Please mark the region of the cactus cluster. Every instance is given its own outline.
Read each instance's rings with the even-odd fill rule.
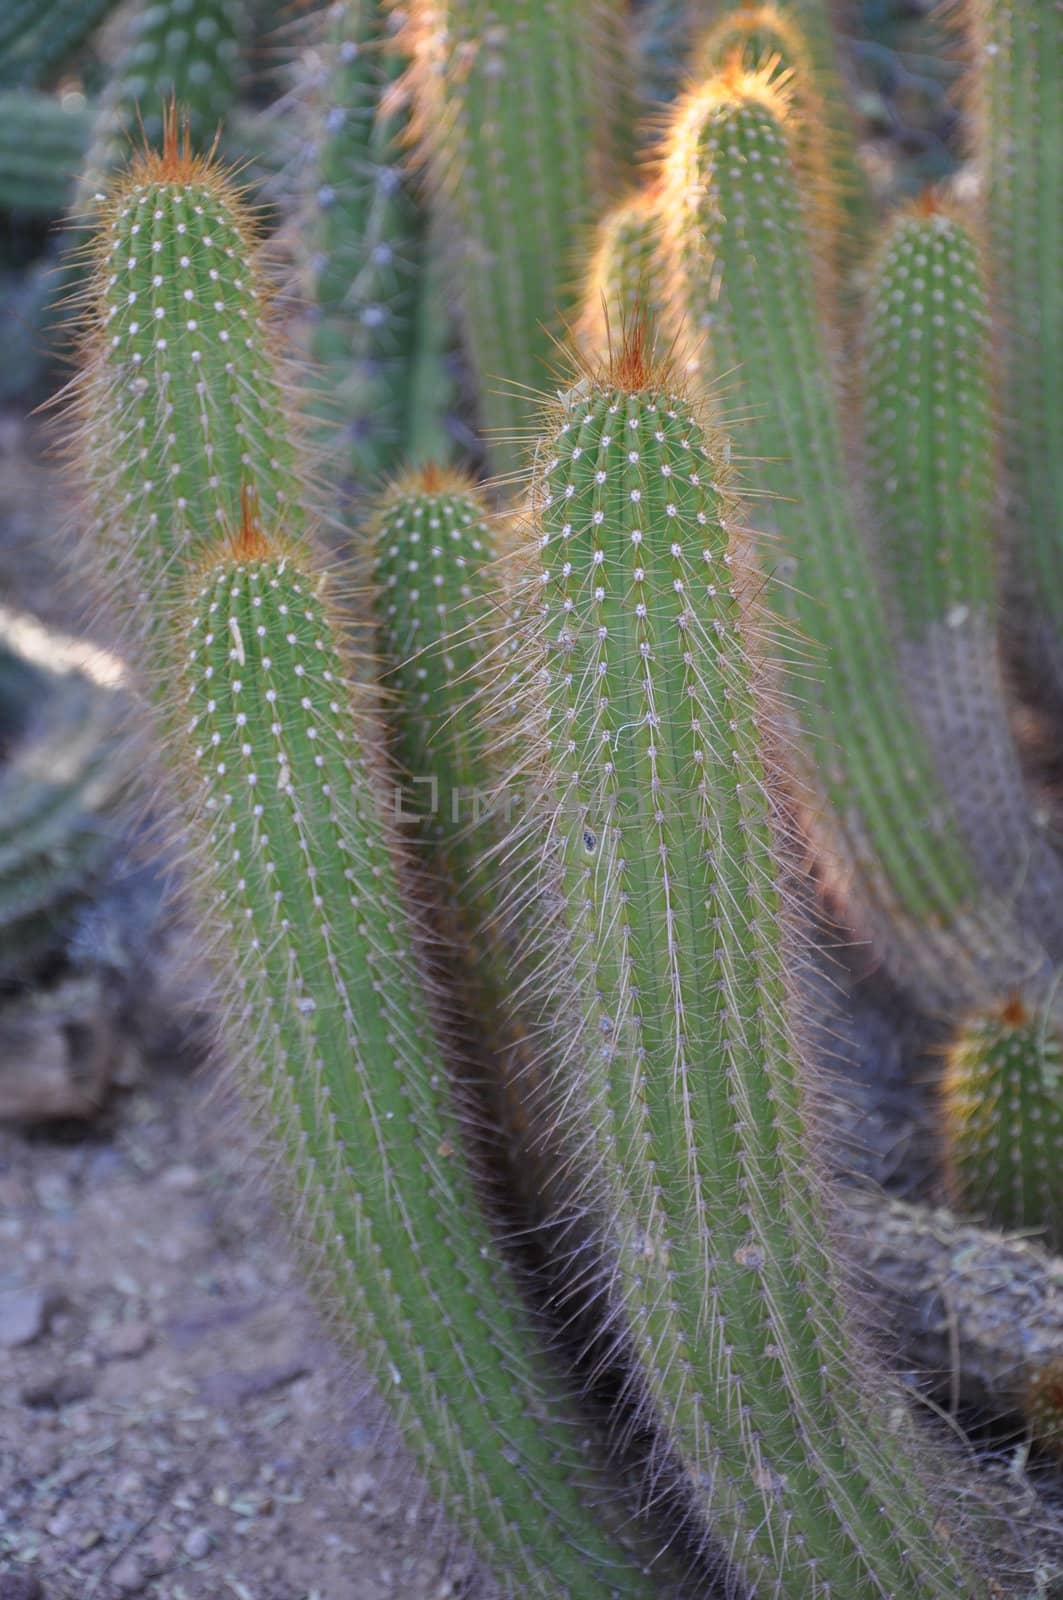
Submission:
[[[829,1192],[820,1146],[832,1105],[803,984],[806,906],[815,895],[908,996],[955,1029],[943,1089],[941,1178],[957,1205],[1060,1242],[1057,964],[1063,959],[1063,869],[1012,735],[1003,636],[1010,590],[998,573],[1004,481],[1012,528],[1049,492],[1021,475],[1037,450],[993,389],[996,344],[1051,430],[1051,372],[1030,380],[1030,333],[1013,300],[1033,259],[1046,350],[1060,314],[1051,208],[1053,97],[1048,0],[978,0],[995,48],[972,69],[982,135],[1009,152],[977,215],[933,198],[894,217],[869,251],[869,209],[824,6],[746,7],[696,44],[655,163],[637,187],[635,87],[660,75],[630,44],[676,31],[673,5],[632,33],[620,0],[347,0],[294,23],[290,221],[272,239],[210,148],[220,104],[187,52],[204,47],[232,95],[242,19],[232,0],[162,0],[133,18],[145,77],[196,101],[191,132],[172,107],[123,170],[90,153],[92,226],[69,449],[80,557],[134,661],[191,865],[190,891],[216,957],[222,1033],[276,1160],[278,1192],[332,1324],[350,1330],[436,1496],[507,1594],[569,1600],[682,1594],[746,1600],[981,1600],[1031,1589],[1034,1569],[978,1514],[979,1469],[920,1426],[862,1328],[839,1234],[874,1225]],[[1030,1433],[1051,1439],[1056,1352],[1039,1345],[1036,1364],[1007,1376],[1007,1406],[1026,1382]],[[1009,252],[991,213],[1013,203],[1037,249]],[[160,66],[178,32],[190,81]],[[301,345],[317,362],[304,381],[286,352]],[[130,94],[127,58],[103,104]],[[299,294],[278,292],[277,256]]]

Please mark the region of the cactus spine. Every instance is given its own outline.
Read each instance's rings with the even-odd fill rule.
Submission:
[[[527,390],[540,391],[548,380],[560,318],[571,309],[571,285],[579,250],[596,210],[624,178],[625,156],[614,117],[626,30],[623,5],[611,0],[413,0],[408,38],[413,57],[417,122],[421,149],[459,255],[457,267],[468,346],[480,381],[481,407],[493,466],[508,470],[521,463],[520,437],[529,421]]]
[[[354,482],[374,482],[405,460],[438,459],[448,453],[449,441],[439,415],[442,384],[418,381],[418,362],[427,360],[442,368],[442,352],[433,346],[429,318],[443,315],[441,285],[424,260],[430,254],[426,218],[411,189],[403,140],[407,122],[404,100],[395,83],[404,60],[394,45],[394,29],[383,7],[373,0],[331,6],[326,15],[315,116],[318,123],[313,203],[317,212],[312,237],[312,296],[316,309],[312,348],[320,367],[322,409],[336,427],[331,450]]]
[[[1052,1249],[1063,1248],[1063,1183],[1060,1178],[1059,1153],[1063,1146],[1063,1043],[1054,1024],[1042,1013],[1029,1013],[1017,997],[994,1013],[970,1019],[958,1032],[948,1051],[943,1086],[943,1138],[948,1182],[954,1204],[985,1215],[1003,1228],[1042,1228]]]
[[[78,462],[91,496],[94,540],[107,548],[110,583],[132,584],[144,603],[158,585],[171,592],[206,544],[241,523],[241,493],[250,486],[265,517],[283,516],[293,538],[305,524],[305,473],[297,468],[284,375],[274,364],[267,286],[252,256],[253,232],[235,187],[214,166],[180,146],[174,117],[169,117],[162,153],[146,151],[114,187],[95,240],[95,270],[86,317],[86,363],[78,381]]]
[[[758,677],[745,647],[739,578],[728,550],[729,504],[697,413],[667,374],[648,365],[636,326],[610,370],[553,419],[541,452],[526,584],[540,599],[527,644],[544,682],[546,815],[537,818],[549,861],[543,890],[563,921],[542,985],[583,1023],[558,1042],[554,1059],[572,1064],[554,1094],[589,1120],[587,1205],[606,1220],[608,1292],[636,1347],[654,1405],[704,1492],[711,1522],[757,1594],[950,1597],[985,1593],[956,1548],[934,1529],[908,1449],[853,1375],[861,1365],[824,1246],[819,1194],[807,1171],[807,1130],[788,1023],[771,802],[765,782]]]
[[[972,7],[976,112],[982,161],[982,202],[995,300],[1002,331],[1002,419],[1013,501],[1024,534],[1017,550],[1018,575],[1023,586],[1030,655],[1040,677],[1047,669],[1057,700],[1063,699],[1063,460],[1058,441],[1063,434],[1063,74],[1063,14],[1053,0],[980,0]]]
[[[873,930],[895,972],[925,999],[953,1004],[959,991],[975,1004],[989,981],[997,986],[1049,967],[1045,955],[1002,898],[983,889],[897,666],[886,605],[861,532],[862,505],[848,464],[834,386],[834,362],[819,296],[790,142],[788,101],[767,75],[726,72],[692,92],[676,110],[666,163],[663,217],[676,312],[697,328],[709,327],[714,369],[728,373],[727,404],[740,412],[742,454],[757,461],[756,486],[773,498],[758,503],[776,535],[771,603],[797,630],[782,636],[781,649],[806,763],[803,775],[842,829],[839,866],[853,902]],[[822,847],[829,862],[832,840],[828,835]],[[746,181],[752,166],[763,181]]]
[[[878,522],[879,553],[884,556],[898,604],[897,654],[908,681],[920,684],[916,708],[943,775],[948,775],[958,825],[984,880],[1053,951],[1063,950],[1063,867],[1033,812],[1010,727],[998,647],[995,527],[996,446],[990,375],[992,367],[989,311],[978,250],[967,228],[929,196],[896,219],[884,242],[870,282],[864,370],[868,477]]]

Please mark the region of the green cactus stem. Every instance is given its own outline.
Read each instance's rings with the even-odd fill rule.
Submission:
[[[210,160],[191,155],[169,114],[161,153],[146,150],[113,188],[93,243],[94,269],[86,312],[86,362],[75,387],[78,471],[89,492],[91,540],[102,554],[108,581],[142,597],[161,587],[171,594],[211,540],[240,522],[242,493],[249,489],[265,516],[283,515],[293,538],[304,525],[310,493],[297,462],[289,379],[274,352],[268,288],[254,260],[255,235],[237,189]]]
[[[1063,73],[1063,13],[1053,0],[978,0],[972,8],[974,56],[974,116],[982,159],[981,205],[999,333],[1002,379],[999,401],[1014,514],[1023,534],[1015,543],[1016,574],[1022,588],[1022,624],[1031,666],[1059,701],[1063,701],[1063,454],[1058,446],[1063,433]]]
[[[628,69],[622,56],[627,38],[625,8],[615,0],[414,0],[408,29],[419,145],[457,252],[454,273],[460,292],[467,341],[479,382],[481,411],[492,465],[507,472],[523,462],[521,442],[530,422],[529,396],[547,386],[556,351],[552,339],[573,307],[575,274],[588,227],[625,177],[630,120],[617,114]]]
[[[54,216],[61,213],[69,201],[83,159],[91,113],[78,96],[63,97],[27,90],[0,90],[0,209],[31,215]]]
[[[809,788],[808,826],[818,840],[824,877],[874,939],[894,973],[924,1003],[977,1003],[987,990],[1040,972],[1051,982],[1051,962],[1004,898],[983,886],[899,669],[888,608],[862,532],[864,510],[845,446],[836,395],[834,353],[818,286],[790,137],[788,100],[767,75],[728,71],[691,92],[676,110],[666,163],[663,223],[676,312],[690,327],[707,330],[712,369],[727,375],[724,404],[738,418],[737,443],[757,493],[756,518],[768,530],[769,601],[785,627],[778,646],[790,693],[795,753]],[[746,181],[752,167],[763,181]]]
[[[555,907],[540,986],[574,1022],[558,1024],[556,1100],[584,1125],[585,1203],[607,1234],[606,1293],[637,1351],[652,1405],[703,1492],[705,1514],[755,1593],[785,1597],[969,1597],[990,1593],[939,1518],[886,1375],[868,1380],[869,1359],[854,1338],[828,1253],[820,1193],[809,1171],[809,1130],[787,1011],[775,806],[761,744],[774,719],[752,651],[767,644],[750,613],[752,587],[731,557],[722,453],[670,372],[649,362],[637,323],[606,375],[587,379],[551,421],[542,445],[525,560],[535,611],[524,645],[547,697],[542,772],[546,800],[533,819],[545,854],[540,896]]]
[[[1063,1248],[1063,1183],[1059,1172],[1063,1147],[1063,1043],[1053,1022],[1041,1012],[1031,1012],[1015,997],[995,1013],[973,1017],[960,1028],[948,1049],[942,1091],[942,1131],[947,1177],[954,1204],[970,1212],[981,1213],[1002,1227],[1043,1230],[1052,1249]]]
[[[311,164],[310,294],[315,310],[311,349],[321,371],[321,409],[331,425],[328,450],[345,476],[364,489],[396,469],[401,460],[446,458],[450,442],[441,418],[447,386],[423,371],[423,362],[434,361],[441,373],[444,360],[430,318],[443,314],[439,277],[429,272],[428,220],[412,189],[404,141],[407,125],[405,99],[396,82],[405,60],[394,44],[394,16],[376,0],[332,5],[326,14],[313,98],[315,156]]]
[[[520,1212],[520,1227],[528,1234],[550,1226],[559,1205],[560,1140],[554,1130],[548,1080],[527,1043],[538,1021],[538,1007],[513,1002],[534,977],[534,962],[508,925],[512,881],[533,881],[538,857],[530,851],[518,866],[510,839],[513,808],[523,797],[505,784],[513,728],[499,712],[491,682],[510,655],[513,620],[499,581],[498,529],[490,525],[484,498],[469,478],[431,466],[408,474],[383,493],[372,526],[377,648],[382,662],[392,748],[403,779],[402,813],[412,829],[444,944],[455,956],[447,965],[446,982],[460,997],[459,1012],[475,1022],[470,1044],[485,1060],[483,1091],[510,1193]],[[498,852],[505,851],[507,871],[499,871]]]
[[[907,681],[920,685],[915,707],[951,793],[954,813],[983,879],[1053,951],[1063,951],[1063,867],[1034,811],[1011,730],[997,636],[996,447],[991,387],[992,339],[986,290],[977,246],[967,227],[929,195],[897,217],[880,249],[869,283],[864,366],[866,456],[881,555],[886,561],[899,612],[898,654]]]
[[[304,568],[299,552],[267,541],[257,523],[246,521],[231,550],[204,571],[189,611],[183,681],[190,735],[176,762],[190,769],[186,822],[202,861],[206,896],[234,967],[227,978],[232,1042],[255,1076],[262,1108],[288,1172],[289,1200],[323,1293],[367,1359],[431,1486],[502,1582],[521,1594],[553,1597],[650,1596],[654,1587],[627,1552],[598,1529],[578,1489],[587,1476],[576,1430],[563,1419],[561,1386],[531,1354],[534,1337],[507,1268],[481,1215],[451,1074],[433,1036],[395,871],[370,706],[353,711],[321,580]]]
[[[786,15],[794,20],[810,56],[818,96],[824,113],[824,152],[832,193],[837,195],[843,212],[835,232],[839,263],[851,265],[860,259],[872,233],[874,214],[870,183],[859,154],[856,121],[845,79],[832,0],[785,0]]]
[[[606,360],[612,343],[619,345],[624,327],[637,316],[643,316],[655,327],[663,321],[666,308],[666,287],[659,251],[658,191],[655,186],[639,191],[607,212],[598,225],[594,248],[587,272],[582,310],[574,331],[575,341],[590,365],[596,356]]]
[[[758,0],[740,0],[739,4],[723,13],[703,37],[698,48],[694,77],[697,82],[726,70],[744,74],[762,73],[787,88],[793,105],[793,147],[806,202],[814,199],[817,211],[816,226],[820,237],[831,241],[830,253],[842,275],[852,259],[853,245],[844,202],[846,191],[829,138],[839,139],[838,129],[832,126],[824,105],[825,89],[820,85],[805,40],[792,12]],[[844,153],[853,149],[852,129],[847,137],[841,135]],[[841,115],[849,116],[843,105]]]

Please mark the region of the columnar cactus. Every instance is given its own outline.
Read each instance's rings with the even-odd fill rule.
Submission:
[[[85,312],[84,364],[78,379],[76,457],[83,485],[88,488],[92,539],[106,551],[109,586],[131,583],[142,604],[157,587],[172,593],[221,529],[239,526],[242,494],[250,487],[264,517],[283,517],[291,538],[305,527],[308,473],[292,439],[295,421],[287,391],[291,385],[273,356],[268,287],[252,254],[254,230],[234,184],[208,160],[192,155],[170,115],[161,151],[147,150],[136,158],[108,197],[94,245],[95,273]]]
[[[236,979],[228,979],[232,1044],[255,1069],[263,1114],[285,1160],[292,1207],[333,1310],[340,1307],[437,1494],[469,1531],[488,1564],[525,1594],[650,1596],[636,1561],[598,1529],[577,1488],[582,1475],[578,1436],[559,1405],[565,1391],[533,1357],[534,1339],[513,1282],[480,1211],[465,1151],[460,1096],[434,1034],[392,858],[371,705],[348,706],[349,683],[319,579],[304,566],[301,552],[247,519],[230,544],[213,550],[187,610],[180,682],[189,731],[176,763],[190,766],[186,820],[203,864],[205,899],[227,944]]]
[[[1053,952],[1063,949],[1063,865],[1034,814],[1010,727],[997,637],[999,606],[994,519],[997,509],[990,316],[979,253],[968,228],[930,197],[896,217],[881,247],[869,287],[864,375],[868,479],[877,518],[878,554],[885,560],[897,604],[896,652],[907,679],[920,687],[913,703],[952,794],[952,810],[985,884],[1012,901],[1019,920],[1029,925]]]
[[[607,212],[597,227],[594,248],[587,274],[582,311],[575,330],[575,339],[589,361],[606,358],[611,345],[619,347],[625,328],[640,315],[655,327],[663,324],[666,307],[664,274],[659,252],[658,193],[653,187],[637,192]]]
[[[1053,1021],[1040,1012],[1031,1013],[1017,996],[993,1014],[972,1017],[959,1029],[948,1050],[943,1085],[942,1134],[948,1184],[955,1205],[982,1214],[1004,1227],[1042,1229],[1055,1249],[1063,1248],[1063,1194],[1059,1158],[1063,1143],[1063,1044]]]
[[[997,306],[1003,379],[1000,408],[1014,515],[1024,534],[1015,544],[1015,569],[1021,586],[1027,656],[1039,677],[1047,671],[1056,699],[1063,702],[1063,484],[1063,304],[1063,89],[1059,67],[1063,51],[1063,15],[1053,0],[980,0],[972,7],[974,110],[981,166],[981,202]]]
[[[865,508],[849,462],[835,385],[835,357],[811,252],[809,217],[795,167],[787,94],[768,75],[725,72],[692,91],[676,109],[665,166],[662,217],[676,313],[692,329],[707,329],[710,370],[728,373],[726,405],[741,418],[737,434],[742,456],[757,461],[758,519],[772,532],[770,598],[778,614],[792,625],[781,641],[804,777],[813,790],[809,824],[814,831],[829,803],[830,826],[821,848],[829,861],[832,837],[841,837],[836,869],[895,970],[921,998],[948,1005],[1041,970],[1050,982],[1050,962],[1001,894],[992,895],[979,881],[979,865],[964,841],[897,662],[883,590],[861,531]],[[753,166],[763,181],[746,181]]]
[[[402,462],[444,457],[450,444],[440,414],[441,383],[419,382],[420,363],[427,359],[442,367],[443,352],[432,344],[432,319],[442,320],[443,309],[427,302],[443,299],[438,277],[429,273],[427,218],[412,189],[404,140],[408,117],[396,82],[404,62],[394,43],[394,14],[376,0],[330,5],[323,22],[319,64],[311,94],[313,185],[309,296],[315,308],[311,350],[320,367],[321,408],[331,428],[326,450],[352,485],[372,483]]]
[[[624,6],[613,0],[413,0],[407,39],[412,54],[420,147],[457,251],[456,270],[469,349],[480,381],[480,405],[493,465],[508,471],[523,461],[521,442],[529,423],[528,390],[540,392],[549,378],[559,317],[571,309],[579,249],[600,205],[624,179],[626,155],[615,115],[626,77]]]
[[[820,1197],[807,1169],[807,1125],[787,1008],[774,810],[762,743],[773,727],[743,619],[742,576],[732,563],[722,459],[709,443],[697,411],[668,370],[653,367],[636,323],[609,370],[586,380],[547,422],[526,549],[529,675],[537,667],[546,697],[542,809],[534,818],[545,854],[541,893],[554,911],[539,988],[555,1000],[556,1100],[584,1121],[585,1206],[603,1221],[606,1255],[600,1270],[613,1316],[629,1329],[648,1398],[704,1492],[706,1517],[753,1591],[784,1596],[971,1596],[989,1592],[928,1509],[931,1497],[904,1438],[857,1375],[863,1365],[824,1245]]]

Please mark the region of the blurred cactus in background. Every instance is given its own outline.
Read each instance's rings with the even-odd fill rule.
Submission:
[[[1014,728],[1057,729],[1059,482],[1059,11],[1049,0],[977,0],[965,97],[976,155],[962,181],[899,205],[857,128],[846,85],[862,77],[822,0],[699,8],[654,0],[341,0],[280,15],[269,45],[279,99],[248,109],[251,12],[236,0],[156,0],[77,24],[58,0],[0,21],[0,204],[27,220],[72,208],[85,232],[61,270],[77,314],[66,477],[77,571],[133,665],[139,718],[164,769],[193,912],[214,955],[222,1038],[272,1155],[277,1193],[322,1304],[369,1366],[432,1491],[505,1595],[753,1600],[1031,1600],[1063,1582],[1049,1501],[1023,1536],[994,1509],[991,1472],[915,1413],[866,1329],[855,1269],[863,1263],[912,1367],[924,1364],[931,1283],[969,1360],[949,1374],[955,1404],[1020,1419],[1047,1457],[1056,1446],[1063,1330],[1046,1336],[1007,1274],[992,1318],[961,1285],[959,1225],[922,1207],[942,1194],[970,1213],[974,1256],[1012,1261],[985,1222],[1061,1238],[1059,1026],[1063,885],[1056,810]],[[96,888],[112,799],[127,776],[100,701],[27,722],[25,673],[1,657],[0,975]],[[906,1208],[835,1183],[859,1076],[879,1112],[891,1062],[937,1031],[950,1035],[924,1121],[925,1172],[881,1110],[891,1181],[920,1197]],[[58,71],[93,37],[102,70],[70,98]],[[895,998],[887,1045],[861,1028],[877,984]],[[900,1064],[917,1105],[927,1056]]]

